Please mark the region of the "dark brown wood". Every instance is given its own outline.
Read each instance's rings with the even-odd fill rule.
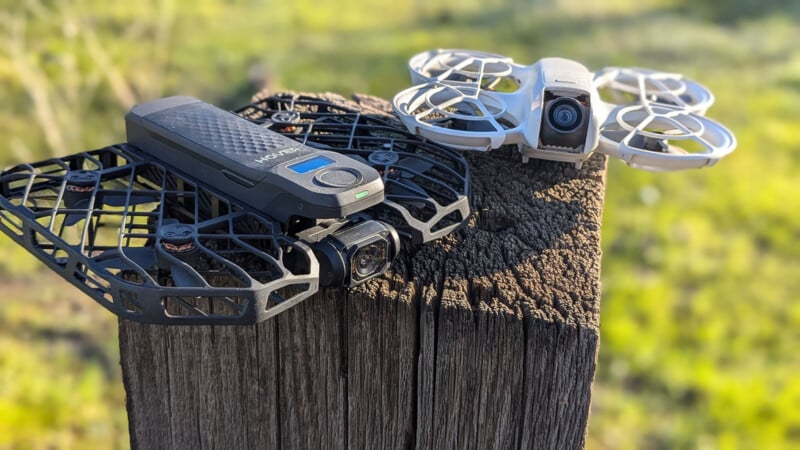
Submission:
[[[133,448],[523,448],[566,449],[583,447],[599,341],[600,226],[605,182],[605,157],[593,156],[580,171],[565,163],[535,161],[523,166],[513,150],[469,155],[474,186],[473,215],[467,228],[456,234],[402,255],[389,275],[350,291],[327,290],[271,320],[255,326],[179,327],[150,326],[124,321],[120,322],[120,344]],[[372,113],[387,113],[387,102],[360,94],[350,101],[331,93],[322,97]]]

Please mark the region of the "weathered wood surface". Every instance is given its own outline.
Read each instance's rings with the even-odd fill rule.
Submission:
[[[605,158],[596,155],[579,170],[568,164],[535,160],[524,166],[511,151],[469,155],[474,186],[473,213],[469,226],[461,232],[400,257],[391,274],[350,291],[325,291],[271,320],[251,327],[216,326],[178,327],[149,326],[125,321],[120,322],[120,346],[133,448],[482,448],[580,449],[584,443],[599,337],[600,226],[605,182]],[[354,95],[354,102],[328,93],[322,96],[377,114],[389,110],[384,100]]]

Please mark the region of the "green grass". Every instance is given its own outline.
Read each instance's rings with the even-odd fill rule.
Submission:
[[[174,1],[102,2],[98,0],[44,1],[0,2],[0,164],[58,155],[124,140],[123,115],[131,103],[170,94],[190,94],[230,108],[245,103],[255,87],[247,78],[267,78],[273,90],[364,92],[389,98],[408,84],[405,62],[412,53],[436,47],[476,48],[510,55],[522,62],[555,55],[578,59],[594,69],[608,65],[636,65],[686,73],[715,91],[717,103],[709,113],[735,131],[740,149],[711,170],[656,174],[633,170],[611,160],[603,232],[603,291],[600,354],[587,447],[595,449],[659,448],[797,448],[800,444],[800,224],[800,139],[796,136],[800,119],[800,7],[789,1],[726,0],[721,2],[680,0],[583,2],[549,1],[499,1],[395,2],[383,0],[330,2]],[[0,241],[0,276],[7,295],[0,311],[0,446],[98,448],[128,445],[113,317],[51,275],[4,237]]]
[[[107,314],[98,314],[97,308],[74,288],[68,286],[54,275],[43,272],[27,276],[23,275],[2,279],[4,303],[0,311],[0,418],[0,448],[110,448],[127,446],[127,426],[119,365],[115,318]]]

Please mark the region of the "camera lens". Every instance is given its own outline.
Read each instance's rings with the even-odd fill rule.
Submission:
[[[367,220],[350,226],[346,226],[334,232],[312,246],[320,264],[320,283],[324,286],[343,286],[350,287],[355,286],[373,277],[384,273],[398,254],[400,246],[399,234],[390,224],[375,220]]]
[[[369,277],[382,269],[387,262],[387,242],[383,240],[368,244],[356,251],[352,258],[351,265],[356,275],[361,278]]]
[[[567,133],[576,130],[583,120],[583,113],[580,106],[575,99],[569,98],[559,98],[550,104],[548,110],[548,119],[552,127],[563,133]]]

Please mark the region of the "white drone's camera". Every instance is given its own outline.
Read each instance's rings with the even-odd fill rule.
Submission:
[[[529,68],[535,72],[532,77],[537,82],[532,91],[534,96],[530,106],[531,112],[527,126],[523,133],[524,138],[520,148],[524,160],[533,157],[576,162],[585,159],[583,154],[597,146],[599,121],[595,117],[594,111],[596,91],[593,86],[593,74],[581,64],[570,60],[559,58],[543,58]]]

